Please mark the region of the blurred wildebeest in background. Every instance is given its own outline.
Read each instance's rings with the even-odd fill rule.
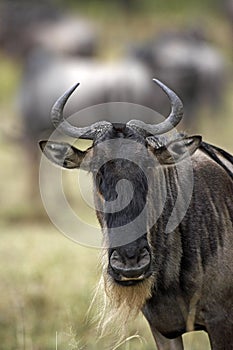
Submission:
[[[58,20],[49,22],[43,25],[44,26],[39,25],[35,28],[32,40],[36,48],[42,47],[41,48],[58,55],[78,56],[89,57],[96,56],[98,52],[99,40],[98,28],[93,22],[82,17],[77,17],[66,15]]]
[[[130,55],[137,58],[147,66],[155,77],[156,75],[174,89],[181,97],[186,107],[186,118],[185,125],[189,127],[197,123],[197,115],[203,105],[207,105],[210,109],[212,113],[216,113],[216,110],[220,108],[224,93],[224,89],[226,78],[226,63],[222,54],[210,43],[206,39],[203,30],[196,28],[192,28],[181,31],[166,31],[156,36],[147,42],[140,45],[134,45],[129,50]]]
[[[61,9],[57,6],[55,4],[53,0],[43,0],[39,1],[33,0],[9,0],[2,0],[0,6],[0,48],[11,57],[18,59],[23,59],[30,51],[34,45],[32,36],[34,33],[37,25],[43,26],[45,23],[56,21],[61,17]]]
[[[3,2],[0,7],[0,48],[10,56],[15,58],[24,60],[34,49],[45,48],[58,54],[64,54],[88,56],[96,55],[97,44],[98,40],[98,31],[95,25],[90,21],[81,17],[73,17],[67,14],[51,1],[31,2],[24,0],[19,2],[15,1]]]

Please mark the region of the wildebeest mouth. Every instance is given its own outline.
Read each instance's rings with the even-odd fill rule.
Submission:
[[[152,272],[150,271],[147,272],[137,277],[126,277],[122,275],[116,275],[112,276],[114,282],[122,286],[133,286],[143,282],[144,281],[152,275]]]

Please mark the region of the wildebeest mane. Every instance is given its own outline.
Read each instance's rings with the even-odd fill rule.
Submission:
[[[202,150],[212,159],[226,171],[229,176],[233,179],[233,173],[222,161],[218,156],[216,152],[216,151],[220,153],[224,158],[232,164],[233,164],[233,156],[229,154],[229,153],[218,147],[204,142],[202,142],[200,146],[201,151]]]

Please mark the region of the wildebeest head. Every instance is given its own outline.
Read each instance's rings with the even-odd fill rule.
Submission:
[[[97,215],[104,234],[104,240],[107,246],[108,256],[105,272],[114,285],[136,287],[147,283],[152,277],[153,254],[148,237],[148,214],[145,209],[149,194],[149,190],[152,185],[150,169],[158,168],[162,169],[165,166],[171,166],[175,163],[194,153],[200,143],[200,137],[187,137],[179,135],[172,139],[161,136],[176,126],[183,117],[183,106],[181,101],[175,93],[159,81],[154,81],[162,88],[169,98],[171,103],[171,113],[162,123],[155,125],[146,124],[139,120],[132,120],[125,124],[105,122],[99,122],[88,127],[80,128],[72,126],[63,116],[63,109],[68,99],[78,85],[77,84],[60,97],[53,107],[51,114],[54,125],[62,132],[74,138],[93,139],[93,145],[84,152],[66,143],[61,143],[50,141],[41,141],[40,146],[44,154],[54,163],[67,169],[81,168],[92,173],[94,181],[94,196]]]

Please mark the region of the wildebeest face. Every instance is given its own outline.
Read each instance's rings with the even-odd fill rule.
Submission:
[[[148,181],[144,171],[145,167],[149,165],[150,157],[153,157],[152,152],[147,149],[145,139],[129,128],[122,126],[114,125],[112,129],[93,143],[93,147],[84,152],[78,150],[68,144],[42,141],[40,145],[45,155],[52,161],[61,166],[71,169],[80,167],[93,173],[94,189],[94,196],[96,207],[96,212],[104,234],[104,244],[109,247],[108,255],[109,257],[109,266],[108,271],[115,280],[124,284],[135,283],[142,280],[150,274],[151,257],[150,250],[146,237],[146,224],[145,220],[139,224],[142,226],[140,233],[137,222],[134,223],[144,208],[146,203],[148,190]],[[130,225],[130,233],[123,227]]]
[[[148,189],[152,187],[150,169],[170,165],[195,151],[200,141],[199,137],[183,138],[179,137],[172,142],[149,136],[145,137],[124,125],[113,125],[111,129],[94,142],[92,147],[83,152],[65,143],[41,141],[40,146],[47,157],[58,165],[71,169],[80,167],[92,173],[94,185],[94,196],[97,216],[104,234],[104,242],[108,249],[108,274],[118,283],[124,285],[131,285],[139,283],[151,275],[152,260],[150,248],[147,237],[148,226],[147,213],[145,209],[148,199]]]
[[[131,285],[142,281],[151,274],[151,255],[146,233],[147,230],[145,216],[143,215],[139,226],[137,220],[144,209],[146,204],[148,191],[148,181],[144,169],[153,160],[151,152],[147,149],[145,139],[141,137],[124,125],[114,125],[112,129],[102,137],[101,143],[97,142],[96,147],[93,148],[93,156],[94,160],[92,166],[95,189],[94,193],[97,210],[97,215],[104,233],[104,238],[105,242],[108,247],[108,266],[107,270],[111,277],[118,283],[125,285]]]

